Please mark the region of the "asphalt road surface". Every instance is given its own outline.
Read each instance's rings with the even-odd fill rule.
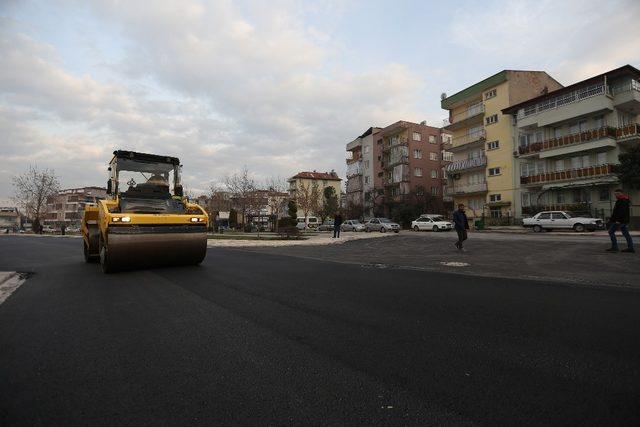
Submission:
[[[103,275],[97,265],[83,263],[80,239],[21,237],[0,237],[0,271],[30,272],[31,276],[0,307],[0,424],[314,424],[640,424],[640,293],[633,289],[579,287],[513,279],[465,276],[431,271],[395,270],[239,250],[211,249],[202,266],[160,269]]]

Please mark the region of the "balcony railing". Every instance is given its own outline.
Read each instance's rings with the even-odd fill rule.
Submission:
[[[518,111],[517,118],[521,119],[552,109],[556,108],[596,96],[605,94],[610,95],[610,92],[607,86],[602,82],[597,84],[577,89],[573,91],[547,99],[521,109]]]
[[[404,138],[395,141],[393,144],[389,145],[385,145],[383,148],[383,152],[387,152],[391,150],[392,148],[397,147],[404,146],[408,146],[408,139]]]
[[[634,79],[632,79],[624,83],[616,85],[612,85],[611,90],[611,94],[614,95],[621,93],[635,90],[640,92],[640,82]]]
[[[400,164],[408,164],[409,162],[409,156],[407,155],[403,155],[401,156],[395,156],[391,158],[390,158],[384,163],[383,168],[385,169],[389,169]]]
[[[475,158],[467,159],[456,161],[445,166],[446,172],[451,173],[471,169],[485,166],[487,162],[486,156],[481,156]]]
[[[398,184],[402,182],[408,182],[410,179],[410,174],[408,173],[404,173],[400,176],[395,178],[397,179],[395,180],[392,178],[387,178],[383,181],[385,186],[390,186]]]
[[[464,111],[454,115],[449,118],[444,120],[446,126],[453,124],[458,123],[481,114],[484,114],[485,110],[485,106],[482,104],[478,104],[471,107]]]
[[[454,182],[453,184],[445,188],[445,196],[450,196],[475,193],[487,192],[487,184],[488,183],[484,182],[473,184],[459,185]]]
[[[579,178],[597,177],[598,176],[611,175],[613,172],[613,165],[609,164],[605,164],[603,165],[599,165],[560,171],[550,172],[527,176],[521,176],[520,180],[522,185],[541,183],[569,180]]]
[[[631,138],[638,137],[640,134],[640,124],[630,124],[617,128],[615,134],[618,142],[624,142]]]
[[[478,141],[486,139],[486,133],[484,129],[479,130],[473,133],[453,138],[453,148],[458,146],[472,143]]]
[[[562,147],[596,140],[608,137],[612,138],[616,138],[616,128],[606,126],[600,128],[587,131],[550,139],[539,142],[533,143],[527,146],[520,146],[518,149],[519,154],[523,155],[530,154]]]

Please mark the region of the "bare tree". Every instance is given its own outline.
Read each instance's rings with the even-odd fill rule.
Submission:
[[[242,223],[245,224],[247,211],[248,211],[255,205],[256,185],[254,180],[251,176],[246,165],[241,172],[230,175],[225,178],[225,185],[230,193],[234,203],[240,210],[242,214]]]
[[[310,213],[316,213],[320,210],[321,198],[321,193],[318,185],[315,181],[306,185],[302,180],[296,189],[296,202],[304,215],[305,223]]]
[[[23,211],[33,222],[34,231],[40,228],[41,221],[45,213],[47,198],[53,196],[58,192],[60,187],[59,182],[54,170],[46,169],[40,170],[35,166],[30,166],[28,171],[20,175],[14,176],[12,180],[14,191],[14,195],[13,199]]]
[[[287,183],[285,179],[279,176],[277,177],[270,177],[265,182],[265,187],[267,190],[267,201],[269,209],[271,215],[275,215],[274,231],[277,231],[278,225],[279,212],[283,211],[287,205],[288,201],[287,188]]]

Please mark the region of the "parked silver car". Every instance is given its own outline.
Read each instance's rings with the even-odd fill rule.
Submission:
[[[358,232],[365,231],[365,225],[359,222],[359,220],[346,220],[341,226],[341,230],[344,231],[353,231]]]
[[[320,231],[332,231],[334,227],[334,220],[325,220],[322,224],[317,227],[317,230]]]
[[[365,232],[378,231],[384,233],[388,231],[392,231],[399,234],[400,229],[400,225],[391,221],[387,218],[372,218],[365,223]]]
[[[536,232],[540,232],[545,230],[564,229],[572,229],[577,232],[582,232],[586,230],[591,231],[604,228],[604,224],[603,219],[578,216],[572,216],[569,212],[563,211],[543,211],[530,218],[523,219],[523,226],[532,228]]]

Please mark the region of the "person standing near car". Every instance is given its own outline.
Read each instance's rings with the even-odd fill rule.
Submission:
[[[632,238],[628,230],[628,226],[630,219],[630,205],[631,203],[628,195],[624,193],[622,189],[617,189],[613,192],[617,200],[616,201],[609,222],[609,234],[612,244],[611,248],[607,249],[608,252],[618,252],[619,250],[617,240],[615,233],[619,228],[625,238],[627,243],[627,248],[621,252],[633,253],[635,252]]]
[[[463,249],[463,243],[467,238],[467,230],[469,230],[468,220],[465,212],[465,208],[464,204],[458,204],[458,210],[454,211],[453,216],[454,227],[456,231],[458,236],[458,241],[454,244],[461,252]]]
[[[343,219],[340,213],[339,212],[335,215],[334,219],[333,230],[334,231],[333,238],[338,238],[340,237],[340,233],[342,222],[343,224]]]

